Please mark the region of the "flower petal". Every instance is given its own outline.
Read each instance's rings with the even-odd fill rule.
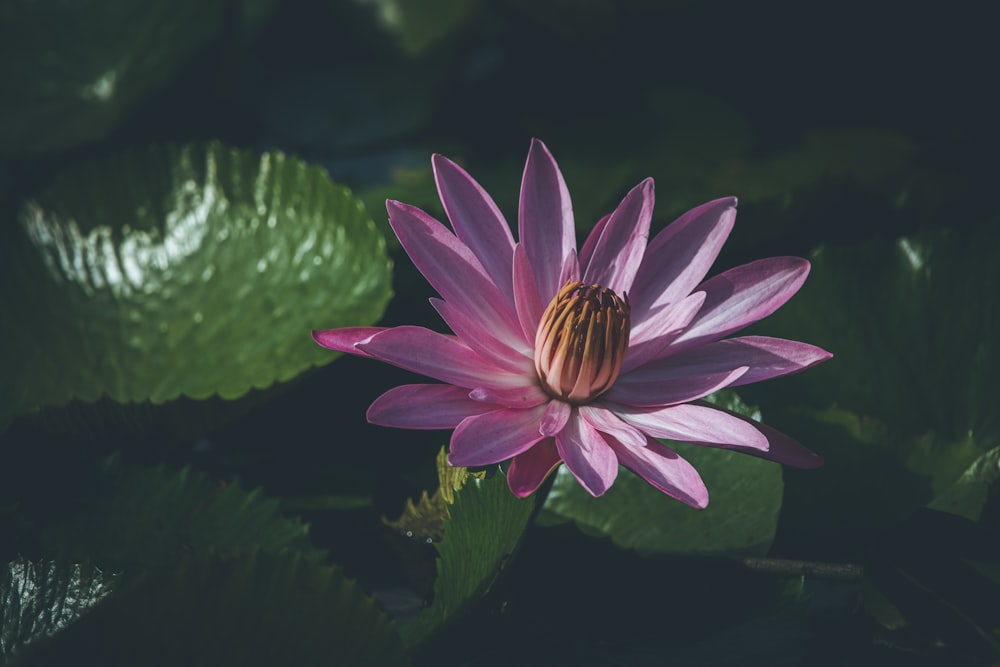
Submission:
[[[627,446],[641,447],[646,445],[646,436],[634,426],[624,421],[611,409],[605,406],[597,404],[590,404],[578,407],[581,416],[592,426],[600,432],[610,435]]]
[[[628,447],[612,440],[608,442],[614,450],[619,462],[650,484],[667,495],[698,509],[704,509],[708,504],[709,496],[703,481],[695,468],[671,449],[653,439],[648,439],[646,447]]]
[[[311,334],[316,343],[324,347],[333,350],[368,357],[372,356],[355,346],[361,343],[365,342],[373,336],[387,330],[387,327],[351,327],[329,330],[313,330]]]
[[[590,232],[579,250],[579,264],[586,267],[590,262],[597,244],[603,233],[604,228],[610,219],[612,214],[609,213],[602,217],[595,225]]]
[[[490,465],[513,457],[526,451],[545,437],[539,431],[539,423],[546,409],[545,404],[527,409],[503,409],[469,417],[461,422],[452,435],[448,460],[452,466],[481,466]]]
[[[651,437],[716,445],[735,445],[765,453],[769,446],[768,440],[760,431],[755,421],[737,418],[734,414],[715,408],[708,404],[681,404],[662,408],[638,408],[627,406],[616,406],[612,408],[619,417]]]
[[[584,243],[588,250],[589,260],[583,271],[583,282],[587,284],[598,284],[620,295],[630,291],[644,254],[648,238],[654,200],[654,185],[652,179],[647,178],[629,192],[611,215],[607,223],[594,230],[590,235],[599,234],[590,251],[589,239]]]
[[[823,459],[817,454],[809,450],[793,439],[770,426],[752,420],[744,416],[706,403],[705,407],[709,407],[718,412],[723,412],[739,420],[746,422],[755,429],[761,432],[768,442],[766,451],[738,445],[719,445],[719,446],[798,468],[812,469],[823,465]]]
[[[615,453],[601,434],[576,413],[570,417],[565,427],[555,438],[558,453],[578,482],[594,497],[602,496],[616,479],[618,471],[618,462]]]
[[[483,326],[472,318],[464,311],[443,300],[432,298],[429,301],[445,322],[461,341],[496,366],[512,372],[530,376],[534,375],[533,351],[520,336],[515,340],[501,340],[495,336],[495,330]]]
[[[721,340],[662,358],[632,372],[634,378],[652,378],[659,374],[672,374],[682,370],[687,375],[717,373],[739,366],[748,366],[750,370],[733,382],[732,386],[749,384],[802,371],[832,357],[830,353],[818,347],[796,341],[760,336],[748,336]]]
[[[410,326],[401,326],[386,330],[357,345],[364,353],[401,368],[451,384],[468,388],[482,387],[501,388],[511,388],[525,385],[525,379],[520,375],[507,372],[490,364],[458,339],[420,327]]]
[[[517,314],[525,339],[533,343],[540,320],[548,304],[542,302],[539,292],[533,268],[524,248],[524,244],[515,245],[513,264],[514,297]]]
[[[513,305],[512,265],[514,242],[509,226],[490,195],[463,169],[445,157],[436,154],[431,158],[437,187],[445,211],[457,236],[477,257],[493,281]]]
[[[707,395],[732,384],[748,370],[746,365],[732,370],[708,374],[668,376],[637,376],[637,371],[619,377],[615,384],[602,398],[612,402],[633,406],[660,407],[689,402]]]
[[[565,182],[556,162],[547,148],[540,140],[532,139],[522,179],[519,210],[519,240],[524,246],[529,261],[534,270],[541,302],[546,306],[561,286],[559,279],[567,257],[576,248],[574,220],[571,201]]]
[[[415,384],[398,386],[386,392],[373,402],[367,412],[367,421],[381,426],[410,429],[453,429],[466,417],[496,410],[498,406],[476,401],[469,398],[467,390],[450,385],[438,384]]]
[[[628,350],[622,366],[622,373],[628,373],[665,354],[673,341],[682,333],[702,308],[706,297],[705,293],[700,291],[692,294],[675,304],[671,304],[660,309],[631,331]]]
[[[687,296],[702,281],[718,255],[734,224],[737,200],[731,197],[708,202],[685,213],[654,237],[650,242],[629,293],[633,311],[633,321],[640,322],[663,306],[674,303]]]
[[[513,307],[513,302],[508,300],[472,251],[442,224],[418,208],[391,200],[386,203],[391,225],[401,244],[417,268],[444,300],[466,312],[471,318],[497,330],[507,340],[521,335]]]
[[[570,404],[563,401],[555,400],[551,400],[547,406],[539,425],[539,432],[546,436],[553,436],[559,433],[566,425],[572,413],[572,408]]]
[[[530,495],[535,492],[542,483],[561,462],[555,443],[554,438],[545,438],[525,452],[513,457],[507,471],[507,478],[508,486],[515,495],[522,498]]]
[[[773,313],[798,291],[809,272],[810,265],[807,260],[794,257],[777,257],[757,261],[731,269],[706,281],[697,289],[705,291],[707,295],[705,304],[688,329],[673,343],[672,348],[685,349],[717,340]]]
[[[469,397],[473,400],[511,408],[523,409],[536,406],[549,401],[551,397],[540,388],[536,382],[535,383],[505,389],[478,387],[469,392]]]

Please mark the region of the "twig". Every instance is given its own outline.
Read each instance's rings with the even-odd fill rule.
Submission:
[[[738,560],[743,566],[749,569],[770,574],[809,576],[832,580],[858,582],[862,580],[864,572],[863,566],[849,563],[828,563],[783,559],[746,557]]]

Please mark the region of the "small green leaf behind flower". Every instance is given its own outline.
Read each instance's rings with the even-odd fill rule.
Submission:
[[[443,519],[443,537],[437,545],[437,578],[434,583],[432,604],[401,628],[404,644],[414,647],[466,611],[482,596],[487,593],[516,549],[535,507],[533,497],[519,499],[509,491],[503,474],[499,472],[489,478],[479,475],[470,475],[463,469],[440,465],[444,460],[443,449],[438,461],[441,487],[453,489],[451,501],[447,499],[448,493],[437,492],[434,497],[440,497],[447,515]],[[456,474],[465,478],[457,488],[454,484]]]

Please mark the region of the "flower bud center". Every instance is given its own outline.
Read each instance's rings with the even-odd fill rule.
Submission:
[[[535,338],[535,366],[543,389],[553,397],[575,404],[586,403],[610,389],[619,375],[628,346],[630,331],[630,308],[627,296],[620,297],[611,290],[597,285],[585,285],[578,281],[571,281],[564,285],[548,306],[541,319]]]

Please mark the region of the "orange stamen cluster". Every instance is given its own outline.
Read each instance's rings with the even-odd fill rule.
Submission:
[[[611,388],[619,375],[628,346],[630,331],[630,308],[627,296],[620,297],[611,290],[597,285],[585,285],[578,281],[571,281],[564,285],[550,303],[542,316],[535,338],[535,366],[543,389],[553,397],[575,404],[583,404],[595,398]]]

